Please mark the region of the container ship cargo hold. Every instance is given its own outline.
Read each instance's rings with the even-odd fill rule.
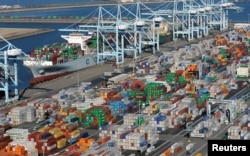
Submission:
[[[91,38],[91,36],[85,36],[79,33],[72,33],[68,35],[62,35],[61,37],[69,41],[65,43],[56,43],[49,45],[44,46],[40,48],[37,48],[33,51],[30,54],[31,59],[25,60],[23,64],[30,69],[33,75],[33,79],[30,80],[30,84],[33,85],[38,83],[47,81],[58,77],[67,75],[75,71],[79,70],[96,65],[96,55],[95,51],[88,48],[87,43]]]

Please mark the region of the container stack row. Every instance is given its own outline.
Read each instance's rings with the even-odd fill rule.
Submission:
[[[200,138],[210,137],[212,134],[213,133],[212,128],[213,121],[209,119],[205,121],[203,121],[201,122],[196,125],[191,133],[190,132],[191,137],[202,137]]]
[[[122,149],[127,150],[139,150],[142,152],[146,150],[148,144],[149,144],[153,145],[157,143],[159,139],[159,135],[155,127],[154,127],[150,125],[137,126],[119,125],[107,125],[104,127],[102,127],[102,130],[100,134],[101,137],[110,136],[112,141],[116,142],[118,146]]]
[[[26,122],[31,122],[35,120],[36,120],[36,111],[34,107],[30,106],[25,106],[21,107],[22,106],[18,107],[15,107],[11,109],[7,116],[7,117],[12,125],[19,125]]]
[[[8,144],[1,152],[0,150],[0,155],[11,155],[26,156],[31,156],[31,154],[33,154],[32,152],[30,155],[28,152],[23,145],[19,145],[18,143],[18,145],[14,145]],[[38,155],[35,153],[34,152],[35,155],[34,156]]]
[[[145,138],[146,141],[151,145],[155,145],[159,140],[159,134],[155,127],[153,125],[147,124],[149,125],[145,125],[135,128],[133,131],[136,133],[140,133],[144,134]]]
[[[63,133],[58,129],[46,128],[48,129],[42,129],[39,131],[31,133],[28,136],[28,140],[34,142],[38,151],[38,153],[51,154],[55,152],[57,150],[65,146],[66,144],[66,139]]]
[[[160,132],[164,131],[169,128],[169,123],[168,119],[169,120],[166,115],[159,113],[160,114],[157,114],[152,118],[153,119],[149,121],[149,125],[153,126],[158,132]]]
[[[58,104],[62,107],[66,107],[71,106],[71,104],[76,102],[84,100],[83,99],[83,95],[84,93],[79,91],[79,89],[77,88],[68,88],[67,90],[63,90],[59,91],[60,92],[56,94],[51,96],[51,98],[57,100]]]
[[[234,139],[249,140],[250,138],[250,132],[249,134],[250,128],[250,116],[247,114],[246,114],[241,117],[241,118],[234,121],[234,125],[228,128],[228,139]]]
[[[13,147],[15,147],[19,145],[24,147],[25,151],[27,151],[27,156],[38,156],[38,152],[36,148],[35,147],[35,143],[27,140],[17,140],[13,141],[9,144]]]
[[[139,63],[137,63],[136,68],[136,72],[139,74],[156,74],[160,72],[161,68],[161,67],[158,62],[158,57],[154,57],[156,58],[153,58],[149,60],[143,61]]]
[[[28,129],[14,128],[7,130],[6,133],[7,136],[11,136],[10,137],[13,141],[20,140],[28,140],[28,133],[29,135]]]
[[[3,129],[4,132],[9,129],[10,129],[10,123],[8,119],[5,114],[0,114],[0,129]]]
[[[28,106],[33,107],[35,110],[35,115],[36,115],[35,119],[39,119],[37,120],[41,121],[45,119],[45,114],[48,113],[48,115],[52,115],[52,116],[56,114],[59,110],[60,107],[57,100],[49,98],[45,98],[38,101],[32,102],[30,102],[28,104]]]

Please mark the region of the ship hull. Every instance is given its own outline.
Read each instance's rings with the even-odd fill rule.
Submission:
[[[31,86],[32,85],[43,82],[47,81],[63,76],[67,75],[75,71],[83,69],[96,65],[96,57],[91,55],[87,56],[85,56],[76,60],[72,60],[64,63],[48,66],[44,65],[41,65],[44,63],[37,61],[28,61],[24,62],[24,66],[28,67],[31,71],[33,75],[33,77],[30,81]]]

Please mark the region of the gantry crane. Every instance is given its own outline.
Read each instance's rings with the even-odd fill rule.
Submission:
[[[229,105],[229,108],[225,111],[226,113],[227,118],[228,116],[229,123],[233,121],[235,118],[235,107],[236,101],[234,100],[229,100],[217,99],[219,100],[215,99],[209,99],[207,103],[207,116],[209,116],[210,118],[211,114],[211,106],[214,104],[222,104]]]
[[[5,104],[19,99],[18,88],[19,90],[18,79],[18,74],[17,70],[18,70],[17,64],[17,60],[22,60],[28,58],[29,56],[23,52],[22,51],[22,50],[17,48],[0,35],[0,39],[4,41],[7,44],[1,48],[0,49],[0,59],[4,61],[2,62],[1,60],[0,67],[1,68],[0,75],[0,91],[4,91],[5,95]],[[14,94],[12,97],[10,94],[10,90],[13,89],[14,89]]]
[[[97,17],[89,17],[92,19],[96,19],[97,22],[88,23],[85,25],[79,25],[77,29],[58,29],[61,31],[81,32],[83,33],[90,32],[96,36],[97,45],[96,49],[97,55],[97,64],[102,63],[111,60],[115,61],[116,65],[124,64],[124,54],[128,52],[133,52],[133,58],[136,59],[141,55],[143,46],[147,45],[151,45],[153,48],[153,53],[159,50],[159,32],[157,29],[162,18],[153,14],[153,16],[149,16],[146,18],[142,17],[140,12],[142,5],[145,7],[147,6],[137,2],[135,12],[131,9],[121,5],[122,4],[118,4],[116,8],[111,8],[115,13],[111,12],[103,7],[98,7],[97,12]]]

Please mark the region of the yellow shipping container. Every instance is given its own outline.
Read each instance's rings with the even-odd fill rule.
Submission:
[[[202,156],[202,153],[196,153],[195,156]]]
[[[60,128],[54,128],[50,130],[49,133],[54,134],[61,132]]]
[[[71,138],[72,137],[76,136],[80,134],[80,130],[76,130],[70,133]]]
[[[62,132],[57,132],[59,133],[55,133],[54,136],[56,138],[60,137],[61,136],[65,134]]]
[[[43,127],[39,129],[38,132],[42,132],[41,133],[45,132],[45,130],[49,128],[46,127]]]
[[[66,144],[66,139],[64,138],[57,141],[57,148],[59,149],[65,146]]]
[[[186,118],[191,118],[192,116],[192,114],[188,113],[190,114],[186,114]]]

